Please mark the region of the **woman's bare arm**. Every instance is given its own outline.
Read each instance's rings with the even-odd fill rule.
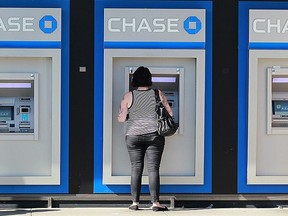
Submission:
[[[164,93],[163,92],[159,90],[159,93],[160,99],[163,105],[167,111],[171,116],[173,116],[173,112],[170,106]]]
[[[123,98],[120,105],[120,109],[118,115],[118,122],[125,122],[127,114],[128,114],[128,108],[131,104],[132,98],[132,93],[130,92],[126,92],[128,93],[124,94]]]

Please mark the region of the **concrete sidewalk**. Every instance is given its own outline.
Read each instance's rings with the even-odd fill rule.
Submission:
[[[64,216],[129,216],[129,215],[133,216],[137,215],[142,216],[152,215],[173,216],[186,216],[190,215],[195,216],[288,216],[288,208],[213,208],[193,209],[179,208],[171,209],[165,212],[154,212],[148,208],[143,208],[138,211],[132,211],[126,208],[104,208],[98,207],[100,208],[44,208],[22,209],[12,209],[4,208],[0,209],[0,216]]]

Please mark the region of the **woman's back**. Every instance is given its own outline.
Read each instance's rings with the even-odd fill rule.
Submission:
[[[136,135],[152,133],[157,131],[157,119],[155,110],[156,106],[156,104],[155,93],[153,89],[150,89],[146,90],[135,90],[132,92],[133,96],[131,108],[130,106],[129,111],[129,118],[127,121],[127,128],[126,135]]]

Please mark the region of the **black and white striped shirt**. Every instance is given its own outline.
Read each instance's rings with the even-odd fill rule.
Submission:
[[[153,89],[149,89],[147,90],[134,90],[132,93],[133,96],[131,108],[130,106],[129,111],[129,119],[127,120],[126,135],[138,135],[152,133],[157,131],[157,118],[155,108],[156,108],[156,104],[155,93]]]

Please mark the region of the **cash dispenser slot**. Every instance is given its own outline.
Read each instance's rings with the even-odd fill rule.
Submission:
[[[5,133],[9,132],[9,128],[8,123],[4,122],[0,122],[0,133]]]

